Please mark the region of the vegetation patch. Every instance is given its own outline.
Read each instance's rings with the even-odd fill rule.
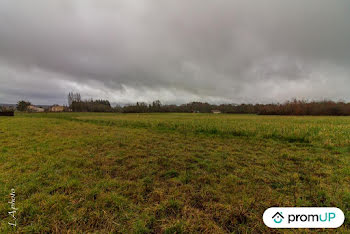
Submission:
[[[261,218],[265,209],[272,206],[336,206],[344,211],[346,218],[345,224],[338,230],[344,233],[349,232],[350,156],[349,152],[350,136],[349,117],[291,117],[244,115],[176,114],[41,113],[31,113],[1,119],[0,128],[0,231],[4,233],[14,232],[21,233],[89,233],[93,232],[104,233],[263,233],[271,231],[263,223]],[[13,187],[16,191],[16,200],[18,225],[15,230],[8,226],[9,194]]]

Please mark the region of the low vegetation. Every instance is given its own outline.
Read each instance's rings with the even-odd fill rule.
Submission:
[[[143,102],[138,102],[134,105],[127,105],[123,107],[117,106],[113,108],[107,100],[92,100],[88,101],[76,101],[72,102],[71,109],[76,112],[111,112],[134,113],[206,113],[217,112],[235,114],[248,114],[273,115],[316,116],[350,116],[350,103],[327,101],[314,101],[310,102],[299,100],[295,100],[283,103],[271,104],[242,104],[238,105],[234,104],[225,104],[217,105],[199,102],[195,102],[179,105],[164,105],[159,101],[155,101],[151,104],[147,104]]]
[[[70,232],[133,233],[260,233],[272,231],[262,223],[262,215],[265,209],[272,206],[334,206],[344,210],[346,221],[339,231],[345,233],[350,231],[350,117],[307,117],[210,114],[150,114],[76,113],[44,113],[28,114],[22,113],[13,118],[0,118],[0,232],[37,233],[53,232],[60,233]],[[8,215],[11,188],[16,190],[17,227],[11,227],[6,223],[11,219]],[[274,230],[278,233],[284,230]],[[310,232],[319,230],[305,230]]]
[[[0,116],[14,116],[14,109],[9,107],[4,107],[0,106]]]
[[[200,102],[192,102],[180,105],[163,104],[158,100],[154,101],[150,104],[143,102],[137,102],[136,104],[126,105],[122,107],[118,105],[113,107],[108,100],[96,99],[98,100],[90,99],[82,100],[80,93],[70,92],[67,97],[68,106],[63,108],[63,111],[81,112],[126,113],[216,113],[239,114],[277,115],[306,116],[350,116],[350,103],[329,101],[330,100],[318,101],[308,101],[295,99],[284,103],[270,104],[221,104],[219,105]],[[28,111],[28,107],[32,105],[30,102],[21,100],[17,104],[17,110],[22,112],[24,111]],[[46,112],[51,110],[46,108]]]

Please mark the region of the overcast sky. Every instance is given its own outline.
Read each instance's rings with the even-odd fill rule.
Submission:
[[[35,104],[66,104],[68,91],[80,92],[83,98],[105,98],[118,103],[148,102],[158,99],[165,103],[182,103],[192,101],[207,101],[212,103],[281,102],[292,98],[350,100],[350,0],[344,0],[214,0],[37,0],[33,1],[17,0],[0,0],[0,103],[14,103],[23,98]]]

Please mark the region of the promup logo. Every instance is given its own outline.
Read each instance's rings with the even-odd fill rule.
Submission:
[[[284,218],[282,214],[282,212],[276,212],[274,216],[271,218],[273,219],[275,223],[281,223],[282,222]]]
[[[344,213],[340,209],[333,207],[273,207],[266,210],[263,216],[263,220],[266,225],[271,228],[335,228],[339,227],[343,224],[344,220]]]

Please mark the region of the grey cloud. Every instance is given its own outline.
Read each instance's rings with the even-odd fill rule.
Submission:
[[[66,93],[73,90],[81,92],[84,97],[107,98],[115,102],[151,101],[156,98],[172,104],[195,100],[217,102],[258,102],[281,101],[295,97],[316,99],[327,98],[350,100],[350,93],[344,87],[349,86],[350,32],[349,16],[350,4],[347,0],[305,0],[286,1],[272,0],[250,1],[236,0],[232,1],[224,0],[213,1],[205,0],[172,1],[142,0],[97,1],[89,0],[59,0],[30,2],[17,0],[0,0],[0,94],[1,102],[14,102],[23,97],[40,102],[53,102],[64,103]]]

